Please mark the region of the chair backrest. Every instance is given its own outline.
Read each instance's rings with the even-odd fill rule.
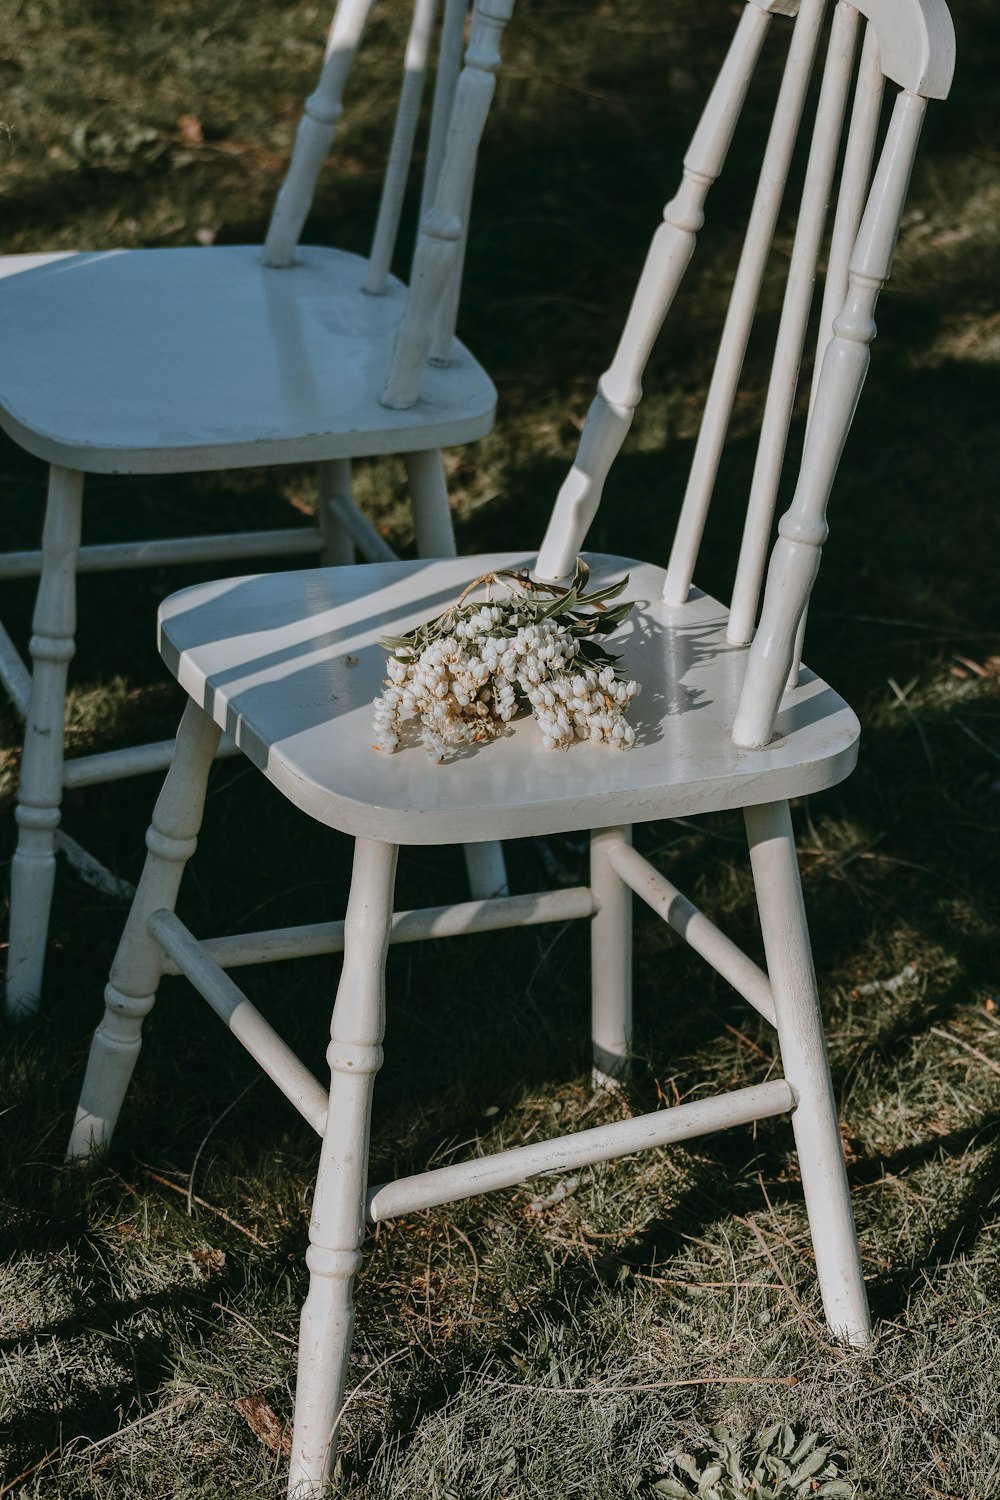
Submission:
[[[770,740],[782,692],[795,672],[807,604],[826,533],[825,509],[868,365],[875,302],[889,271],[926,101],[947,96],[954,66],[954,32],[945,0],[836,0],[833,10],[731,603],[728,640],[752,645],[732,738],[741,746],[758,749]],[[692,255],[708,190],[722,170],[772,16],[793,29],[669,561],[664,594],[668,604],[682,604],[688,596],[767,261],[830,0],[748,0],[684,161],[682,182],[654,236],[613,362],[598,383],[570,474],[562,485],[537,562],[538,573],[551,580],[568,577],[600,502],[605,479],[631,425],[647,360]],[[806,437],[793,502],[778,526],[759,624],[755,624],[828,208],[836,196]],[[886,79],[900,86],[872,174]],[[834,186],[852,77],[854,89],[838,186]]]
[[[477,152],[495,87],[502,31],[512,12],[514,0],[473,0],[470,18],[468,0],[443,0],[443,14],[438,26],[439,0],[414,0],[403,65],[403,76],[364,291],[375,296],[386,291],[409,176],[423,96],[437,35],[437,62],[421,196],[420,226],[410,281],[412,289],[383,400],[387,406],[406,407],[415,404],[420,374],[428,358],[446,364],[453,340]],[[262,253],[263,264],[277,269],[291,265],[312,200],[317,178],[331,146],[343,108],[344,87],[376,0],[339,0],[330,26],[319,85],[306,101],[286,178],[277,198]]]

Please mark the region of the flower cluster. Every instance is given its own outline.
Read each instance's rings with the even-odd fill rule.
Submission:
[[[625,749],[635,743],[635,732],[624,716],[639,686],[618,676],[615,661],[594,638],[612,631],[632,608],[631,602],[607,607],[627,586],[627,576],[614,585],[585,594],[589,571],[581,560],[570,588],[533,580],[527,573],[507,571],[484,575],[473,582],[451,609],[405,636],[386,638],[380,643],[390,650],[385,690],[374,702],[374,748],[391,753],[399,747],[403,722],[419,719],[422,741],[433,761],[444,761],[449,752],[499,735],[526,703],[532,709],[546,748],[565,748],[578,738]],[[487,601],[467,602],[471,593],[486,585]],[[494,585],[504,587],[506,598],[492,599]]]

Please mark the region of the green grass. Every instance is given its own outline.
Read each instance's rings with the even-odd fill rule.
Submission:
[[[808,659],[858,707],[865,728],[860,768],[842,788],[795,806],[795,822],[877,1342],[866,1354],[844,1353],[825,1336],[788,1124],[775,1122],[585,1172],[557,1202],[540,1183],[381,1226],[368,1240],[338,1486],[351,1500],[652,1499],[687,1481],[679,1450],[703,1476],[727,1433],[745,1471],[814,1434],[840,1480],[871,1500],[992,1500],[1000,1491],[997,1406],[1000,994],[1000,666],[996,284],[1000,217],[995,141],[998,25],[980,0],[958,15],[960,63],[953,100],[931,109],[866,391],[831,507],[832,534],[812,612]],[[43,1017],[4,1038],[0,1183],[0,1495],[60,1500],[281,1495],[316,1141],[180,980],[165,981],[111,1158],[92,1176],[63,1169],[62,1151],[123,910],[59,871]],[[447,461],[465,551],[534,538],[566,465],[729,26],[693,1],[519,2],[481,162],[461,330],[501,387],[496,433]],[[8,8],[1,49],[5,250],[220,241],[258,240],[321,49],[323,8],[310,4],[25,0]],[[772,1034],[651,917],[637,915],[638,1075],[629,1101],[593,1100],[587,1090],[587,933],[581,925],[392,950],[386,1063],[377,1088],[372,1173],[378,1179],[767,1075]],[[751,93],[751,129],[714,196],[690,290],[650,363],[645,398],[590,543],[662,557],[709,373],[703,332],[717,325],[765,105]],[[220,766],[179,911],[202,934],[340,915],[349,883],[349,842],[303,822],[247,767]],[[180,705],[152,647],[154,602],[191,575],[171,571],[82,581],[70,742],[81,751],[171,731]],[[90,539],[285,523],[313,502],[310,475],[291,470],[162,480],[98,478],[88,486]],[[760,947],[738,818],[643,827],[637,843],[753,954]],[[310,235],[362,249],[377,193],[388,78],[376,47],[317,201]],[[699,581],[726,596],[767,368],[764,341],[751,349]],[[247,974],[247,991],[309,1062],[321,1071],[337,962],[316,960]],[[154,784],[145,779],[67,798],[67,830],[125,876],[137,878]],[[2,444],[4,545],[38,545],[43,466]],[[463,897],[461,855],[449,849],[403,853],[398,904]],[[362,465],[358,492],[396,544],[412,545],[400,471]],[[30,632],[31,588],[7,585],[2,618],[22,645]],[[16,787],[18,724],[5,710],[2,793],[8,810]],[[515,890],[545,881],[528,841],[508,847]],[[560,839],[555,851],[574,879],[582,873],[580,847]],[[181,116],[201,119],[204,145],[186,141]]]

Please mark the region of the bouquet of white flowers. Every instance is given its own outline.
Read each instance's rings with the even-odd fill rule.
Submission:
[[[566,748],[577,738],[625,749],[635,743],[635,732],[624,716],[639,687],[617,673],[616,661],[597,640],[615,629],[632,609],[631,601],[610,605],[626,588],[629,576],[587,595],[589,568],[580,559],[569,587],[533,579],[526,571],[499,570],[476,578],[444,614],[404,635],[379,641],[389,652],[385,691],[374,701],[374,748],[392,753],[399,747],[403,721],[418,718],[423,743],[434,762],[445,761],[448,751],[496,737],[527,702],[540,728],[545,748]],[[470,595],[485,586],[486,601],[470,601]]]

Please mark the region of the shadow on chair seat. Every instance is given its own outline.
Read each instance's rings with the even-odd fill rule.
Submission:
[[[853,712],[833,690],[807,670],[784,700],[772,744],[762,752],[734,746],[730,729],[745,673],[747,650],[725,642],[726,608],[696,589],[682,607],[662,604],[663,569],[624,558],[588,555],[596,586],[630,574],[627,596],[638,601],[618,639],[622,670],[642,685],[634,710],[638,743],[625,753],[581,741],[565,751],[542,751],[539,729],[531,717],[516,720],[510,733],[466,751],[441,768],[416,744],[387,755],[372,748],[372,701],[382,689],[387,652],[377,641],[388,632],[401,633],[443,611],[471,579],[491,568],[530,565],[524,553],[276,574],[195,586],[172,596],[160,609],[161,650],[181,684],[288,798],[318,820],[356,835],[418,844],[543,834],[576,829],[583,800],[597,819],[612,824],[737,807],[815,792],[842,780],[855,765],[859,724]]]

